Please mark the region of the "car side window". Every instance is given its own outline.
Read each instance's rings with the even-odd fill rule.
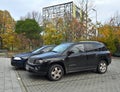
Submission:
[[[87,52],[92,51],[93,51],[94,47],[93,44],[85,44],[85,49]]]
[[[85,49],[87,52],[94,51],[99,51],[101,47],[101,46],[102,45],[98,44],[88,43],[90,44],[85,44]]]
[[[80,52],[84,52],[84,45],[83,44],[80,44],[73,46],[70,51],[71,51],[75,54],[82,53]]]

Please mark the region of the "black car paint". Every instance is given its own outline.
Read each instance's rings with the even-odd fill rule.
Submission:
[[[41,75],[41,72],[45,74],[47,74],[48,71],[51,64],[56,64],[56,63],[61,65],[63,68],[66,74],[67,73],[75,72],[79,71],[88,70],[96,69],[98,64],[101,59],[107,60],[106,61],[108,65],[112,62],[111,61],[110,52],[108,50],[104,51],[86,51],[86,50],[83,52],[77,54],[73,54],[69,55],[68,53],[71,48],[75,45],[77,44],[96,43],[100,43],[98,42],[91,42],[87,41],[89,42],[82,42],[70,44],[72,45],[62,53],[52,52],[45,53],[40,55],[36,55],[29,58],[28,63],[28,67],[33,67],[31,68],[33,69],[29,68],[28,72],[29,71],[31,71],[39,74],[40,73]],[[37,60],[35,59],[40,59],[44,61],[44,63],[40,64],[38,64],[30,63],[30,60]],[[100,47],[104,46],[101,42],[101,44],[102,46]]]

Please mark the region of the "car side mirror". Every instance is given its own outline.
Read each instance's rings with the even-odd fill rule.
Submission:
[[[67,54],[67,56],[69,56],[75,52],[71,51],[68,51]]]

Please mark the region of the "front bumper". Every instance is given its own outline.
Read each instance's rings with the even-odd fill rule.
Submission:
[[[14,60],[12,57],[11,61],[11,65],[17,67],[24,68],[25,64],[27,61],[28,60]]]
[[[26,64],[26,70],[30,72],[35,73],[39,75],[46,75],[47,73],[47,67],[43,65],[44,66],[40,65],[34,65]]]

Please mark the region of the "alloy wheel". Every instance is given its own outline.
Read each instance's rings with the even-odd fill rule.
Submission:
[[[56,81],[61,79],[64,73],[63,69],[61,65],[55,64],[56,65],[52,65],[49,70],[48,77],[50,80]]]
[[[101,61],[98,66],[98,72],[101,73],[105,73],[107,70],[107,65],[105,61]]]

